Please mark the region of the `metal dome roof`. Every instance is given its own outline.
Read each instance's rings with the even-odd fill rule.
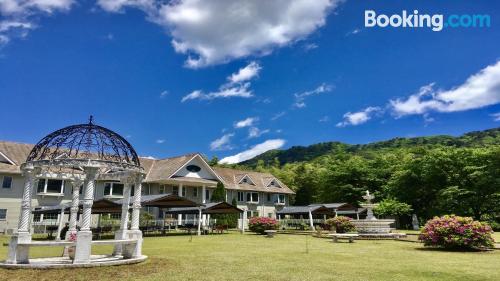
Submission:
[[[42,139],[35,145],[28,156],[26,162],[45,161],[58,161],[71,160],[84,161],[86,160],[99,161],[110,163],[122,164],[140,167],[139,157],[133,147],[120,135],[106,128],[94,124],[92,116],[89,119],[89,123],[69,126],[53,132]]]

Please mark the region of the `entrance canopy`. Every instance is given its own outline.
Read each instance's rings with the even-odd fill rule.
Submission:
[[[336,214],[330,209],[322,205],[319,205],[315,206],[289,206],[285,207],[281,210],[276,212],[278,216],[279,215],[302,215],[307,216],[309,215],[309,211],[314,215],[332,215]]]
[[[202,214],[221,214],[240,213],[244,211],[226,202],[219,202],[217,203],[208,203],[201,207]],[[170,214],[199,214],[199,208],[193,207],[185,207],[183,208],[172,208],[164,212]]]

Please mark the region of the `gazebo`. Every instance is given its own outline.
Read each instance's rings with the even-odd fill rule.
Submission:
[[[141,205],[141,185],[144,173],[139,161],[139,157],[133,148],[123,137],[108,129],[94,124],[91,116],[88,123],[65,127],[46,136],[35,145],[21,168],[25,178],[21,209],[17,231],[11,238],[6,262],[0,264],[4,267],[63,267],[112,265],[139,262],[148,258],[141,253],[142,243],[142,234],[139,228],[139,220]],[[71,183],[73,188],[69,220],[69,230],[65,241],[32,241],[31,231],[32,193],[38,179],[44,177],[62,179]],[[94,198],[95,180],[102,176],[115,178],[124,184],[123,200],[121,206],[121,218],[120,229],[115,234],[115,239],[109,240],[92,241],[91,220]],[[63,257],[55,259],[51,258],[29,259],[29,248],[36,246],[64,246],[74,248],[74,258]],[[91,247],[96,244],[111,244],[115,246],[114,254],[104,257],[91,255]],[[81,206],[80,229],[77,231],[77,215]],[[130,204],[132,209],[130,228],[128,226]],[[79,199],[81,185],[83,189],[83,200]],[[133,186],[134,193],[131,205],[131,190]]]

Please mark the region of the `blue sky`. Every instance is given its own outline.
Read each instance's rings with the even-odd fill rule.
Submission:
[[[500,5],[491,1],[331,1],[275,1],[263,7],[254,3],[234,1],[181,1],[166,4],[155,0],[105,0],[91,1],[55,0],[7,0],[0,4],[0,98],[2,102],[0,139],[32,143],[54,130],[71,124],[87,122],[89,115],[94,115],[96,122],[125,136],[142,156],[165,157],[196,151],[234,163],[271,148],[305,145],[326,141],[341,141],[349,143],[364,143],[392,138],[442,134],[454,135],[500,126],[500,110]],[[490,28],[448,28],[437,33],[427,28],[364,28],[364,13],[367,9],[390,15],[418,9],[421,14],[488,14],[491,18]]]

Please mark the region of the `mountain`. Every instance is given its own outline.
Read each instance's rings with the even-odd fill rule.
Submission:
[[[239,163],[240,166],[245,166],[251,168],[255,168],[259,160],[264,161],[264,164],[270,164],[277,159],[281,164],[297,162],[309,161],[318,157],[338,151],[342,151],[354,153],[402,148],[410,148],[425,147],[427,148],[440,146],[459,147],[480,147],[492,145],[500,145],[500,127],[486,130],[470,132],[458,137],[446,135],[406,138],[394,138],[386,141],[382,141],[365,144],[359,144],[355,145],[338,142],[326,142],[315,144],[308,146],[294,146],[285,150],[271,150],[246,161]]]

